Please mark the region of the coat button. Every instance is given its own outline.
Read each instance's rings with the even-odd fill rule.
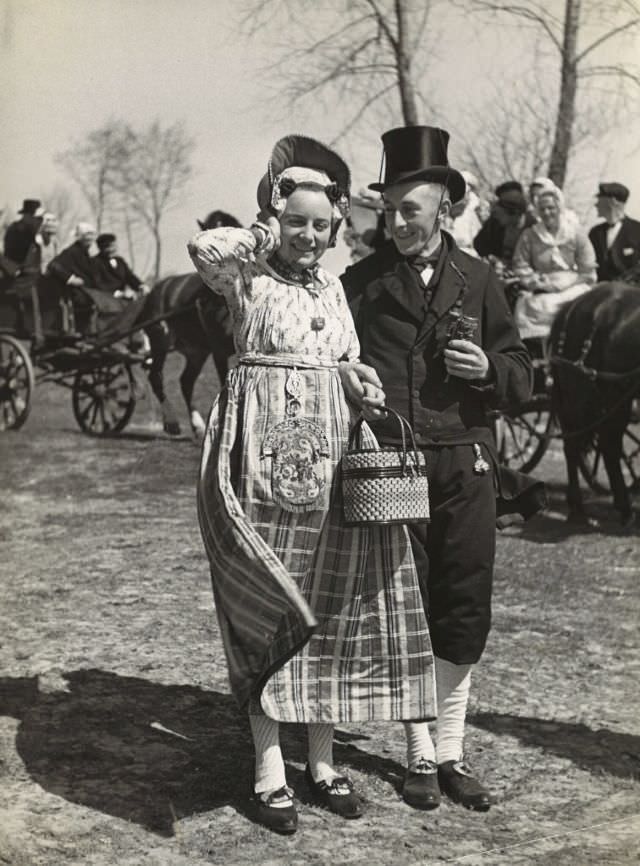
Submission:
[[[417,389],[413,389],[412,392],[412,396],[418,398],[420,395],[420,391]]]

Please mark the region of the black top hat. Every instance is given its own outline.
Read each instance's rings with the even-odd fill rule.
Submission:
[[[336,186],[335,198],[345,197],[347,203],[349,198],[351,178],[348,166],[335,152],[317,140],[301,135],[290,135],[281,139],[274,145],[268,165],[267,174],[261,179],[257,193],[258,204],[263,209],[268,208],[275,178],[283,171],[294,166],[314,169],[325,172],[330,179]]]
[[[440,183],[449,189],[453,203],[461,200],[465,194],[466,185],[463,176],[456,170],[449,166],[447,154],[449,133],[437,127],[421,126],[393,128],[382,135],[385,169],[384,180],[368,185],[371,190],[382,191],[391,185],[420,180]]]
[[[116,241],[116,236],[111,233],[104,233],[99,235],[96,239],[96,244],[100,250],[106,248]]]
[[[23,202],[22,208],[17,212],[21,214],[35,215],[37,211],[41,206],[41,201],[34,199],[24,199]]]
[[[600,183],[599,188],[598,195],[606,197],[611,197],[622,203],[626,203],[629,197],[630,193],[629,189],[621,183],[615,182],[609,182],[607,183]]]

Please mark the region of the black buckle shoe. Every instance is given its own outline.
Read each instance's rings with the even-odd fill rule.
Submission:
[[[329,782],[324,781],[316,782],[313,778],[308,763],[305,768],[305,778],[316,800],[322,805],[334,813],[346,819],[356,819],[362,817],[362,804],[354,789],[352,782],[346,777],[336,777]]]
[[[254,807],[256,819],[263,825],[272,831],[287,835],[295,833],[298,825],[298,817],[293,798],[294,791],[286,785],[276,790],[268,793],[259,793],[253,792],[251,798]]]
[[[402,792],[403,801],[414,808],[424,810],[431,810],[436,808],[440,805],[441,799],[438,781],[438,768],[435,762],[422,758],[414,764],[414,770],[408,769],[406,772]]]
[[[473,775],[469,766],[462,759],[458,761],[447,761],[438,766],[438,776],[441,790],[453,801],[462,805],[468,809],[485,812],[489,810],[492,802],[490,794]]]

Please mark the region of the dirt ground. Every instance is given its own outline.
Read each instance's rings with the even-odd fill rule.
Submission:
[[[117,439],[86,438],[75,426],[68,392],[45,385],[38,391],[33,413],[23,430],[0,438],[0,863],[21,866],[199,866],[206,864],[422,864],[595,866],[638,863],[640,852],[640,725],[638,721],[638,533],[621,534],[605,499],[591,501],[601,526],[576,530],[565,523],[563,462],[556,448],[546,456],[539,474],[550,483],[549,513],[499,535],[493,633],[473,684],[466,746],[470,763],[493,790],[497,802],[488,814],[473,814],[447,802],[431,814],[411,810],[400,800],[404,746],[401,726],[376,724],[338,729],[336,763],[352,777],[367,801],[365,818],[345,823],[312,804],[304,783],[305,739],[303,731],[287,725],[283,739],[290,779],[299,799],[300,829],[292,838],[274,836],[252,822],[244,807],[252,757],[248,727],[228,693],[224,661],[196,519],[194,489],[199,453],[189,437],[171,442],[159,432],[158,413],[148,394],[140,403],[130,428]],[[212,372],[199,383],[200,404],[205,408],[217,386]],[[176,393],[174,361],[170,392]]]

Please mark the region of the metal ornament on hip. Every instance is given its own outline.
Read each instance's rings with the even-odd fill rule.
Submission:
[[[472,447],[476,458],[473,467],[473,473],[480,475],[486,475],[490,470],[490,464],[486,461],[482,455],[481,449],[479,443],[474,443]]]
[[[286,406],[285,410],[287,417],[294,417],[298,415],[301,409],[302,403],[301,399],[303,394],[303,383],[298,370],[294,368],[289,374],[285,383]]]

